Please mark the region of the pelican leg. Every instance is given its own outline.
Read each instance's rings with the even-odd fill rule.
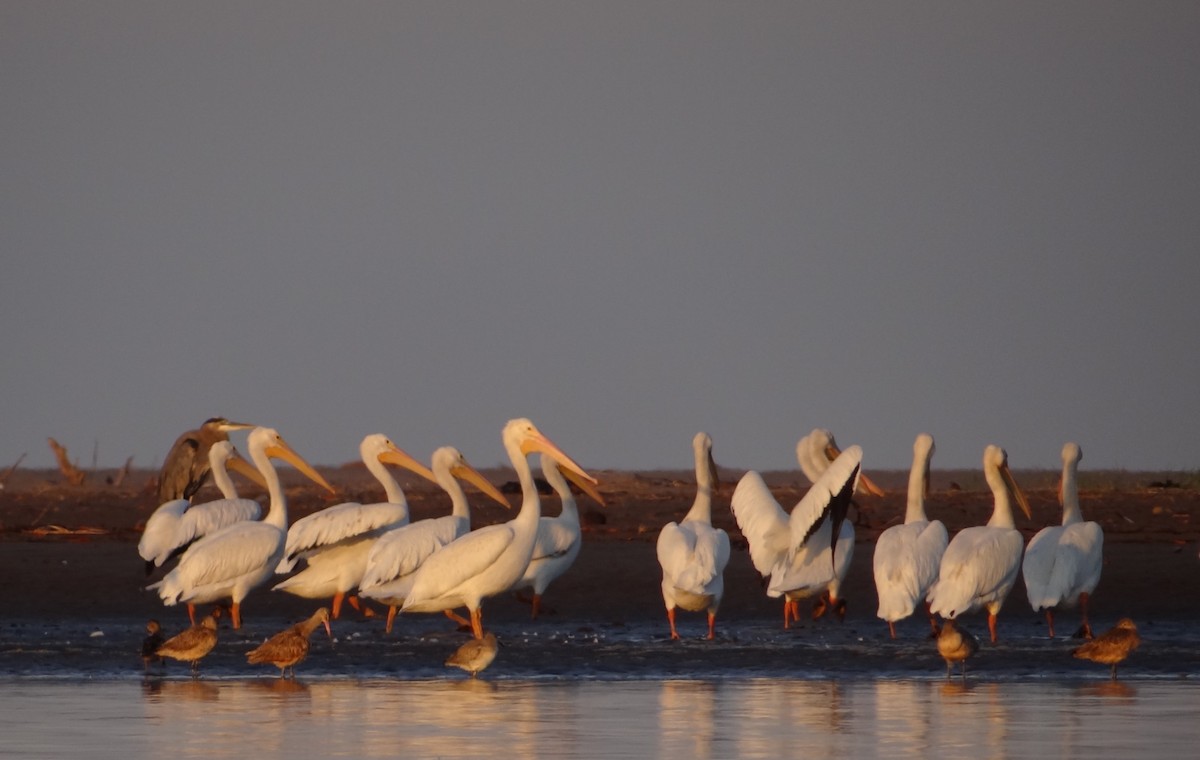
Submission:
[[[475,638],[480,640],[483,638],[482,615],[481,607],[470,610],[472,632],[473,632]]]
[[[334,620],[339,618],[341,609],[345,596],[344,592],[338,590],[335,594],[332,600],[331,609],[332,607],[331,616]]]
[[[394,622],[398,609],[395,605],[391,605],[389,609],[386,620],[386,625],[385,632],[390,634],[392,630]]]
[[[828,609],[829,605],[826,600],[827,598],[827,591],[814,600],[811,616],[814,621],[822,617]],[[798,620],[798,613],[797,615],[797,622]]]
[[[889,620],[888,625],[890,636],[890,638],[894,640],[896,638],[896,634],[894,624],[894,622]]]
[[[839,622],[844,622],[847,609],[847,602],[843,599],[838,599],[833,605],[833,607],[838,616]]]
[[[241,625],[240,602],[234,601],[231,606],[231,613],[232,627],[235,629],[240,629]]]
[[[448,609],[443,612],[446,616],[455,622],[461,627],[472,627],[472,622],[456,613],[452,609]]]
[[[989,612],[988,615],[988,625],[991,641],[993,644],[997,642],[997,617],[995,613]]]
[[[1050,638],[1054,638],[1055,636],[1053,618],[1053,611],[1051,608],[1047,608],[1045,612],[1048,626],[1048,633]]]
[[[531,619],[537,619],[540,609],[541,595],[535,592],[532,596],[531,605]]]
[[[1082,616],[1082,623],[1080,628],[1076,635],[1091,640],[1093,636],[1088,618],[1088,611],[1089,593],[1083,592],[1079,596]]]
[[[186,604],[189,617],[190,623],[194,627],[196,623],[195,618],[195,605],[190,602]]]
[[[715,623],[716,617],[715,612],[710,612],[708,615],[708,631],[707,640],[715,640]]]
[[[675,607],[668,607],[666,610],[670,628],[670,638],[673,640],[679,640],[680,638],[679,634],[677,633],[675,621]]]

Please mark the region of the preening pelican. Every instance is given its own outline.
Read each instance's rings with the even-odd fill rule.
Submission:
[[[697,493],[692,507],[680,523],[670,522],[661,529],[656,546],[657,556],[663,573],[662,592],[672,639],[681,638],[676,630],[675,615],[677,606],[689,611],[708,611],[708,640],[715,639],[715,619],[723,594],[723,573],[730,556],[730,542],[726,532],[711,525],[713,490],[719,486],[716,468],[712,455],[712,439],[701,431],[692,439],[697,485]]]
[[[294,666],[306,658],[310,648],[310,638],[313,631],[323,624],[328,636],[332,638],[329,609],[321,607],[309,618],[276,634],[259,646],[246,654],[247,660],[250,664],[272,664],[280,669],[280,679],[285,678],[290,668],[294,679],[295,675]]]
[[[785,596],[784,623],[787,628],[792,618],[798,619],[798,599],[828,592],[833,603],[837,605],[840,579],[835,570],[844,552],[839,535],[846,525],[844,520],[861,468],[862,449],[852,445],[841,453],[788,515],[781,508],[758,473],[751,470],[740,480],[730,502],[735,519],[748,542],[752,561],[759,573],[769,578],[768,595],[774,597]]]
[[[519,418],[506,423],[502,437],[506,451],[518,476],[523,496],[521,508],[516,518],[506,523],[489,526],[473,531],[449,544],[429,557],[417,572],[401,611],[436,612],[466,606],[470,612],[473,632],[476,638],[483,638],[481,603],[483,599],[507,591],[522,577],[532,555],[540,516],[540,502],[527,456],[535,450],[550,456],[561,465],[595,485],[595,480],[540,432],[529,419]]]
[[[158,483],[158,500],[160,504],[177,499],[189,499],[204,483],[209,473],[209,449],[215,443],[228,440],[228,431],[248,429],[254,426],[245,423],[231,422],[222,416],[207,419],[198,429],[187,431],[179,436],[170,449],[161,468]]]
[[[1077,470],[1082,454],[1079,445],[1068,442],[1062,449],[1063,467],[1058,497],[1063,509],[1061,525],[1043,528],[1031,540],[1026,548],[1023,563],[1023,573],[1029,601],[1034,611],[1045,610],[1050,637],[1054,638],[1053,612],[1056,607],[1081,605],[1082,623],[1079,634],[1090,639],[1092,634],[1088,620],[1088,600],[1100,580],[1103,554],[1103,531],[1097,523],[1083,520],[1078,499]]]
[[[230,599],[233,628],[241,628],[240,604],[249,592],[272,576],[277,565],[284,555],[288,520],[286,499],[280,479],[271,459],[279,458],[291,463],[311,479],[333,493],[333,487],[285,442],[276,430],[261,427],[253,430],[248,439],[249,455],[266,481],[270,500],[269,511],[263,520],[236,523],[207,536],[194,544],[185,552],[177,566],[160,581],[146,588],[156,590],[165,604],[170,607],[181,601],[187,603],[190,617],[194,620],[195,604]]]
[[[581,525],[576,503],[567,479],[575,483],[598,504],[603,505],[603,499],[590,483],[569,470],[561,470],[551,457],[543,455],[541,461],[544,477],[559,497],[561,502],[561,511],[557,517],[544,516],[540,517],[537,537],[529,565],[522,577],[513,587],[514,591],[532,589],[531,617],[537,619],[540,609],[542,596],[551,582],[563,574],[571,567],[579,553],[582,542]]]
[[[907,496],[907,506],[904,523],[887,528],[878,538],[873,558],[874,577],[879,601],[877,616],[887,622],[891,637],[895,638],[895,622],[913,614],[918,603],[924,603],[929,590],[937,579],[942,556],[948,544],[948,534],[943,522],[927,520],[924,504],[928,494],[930,461],[935,448],[932,436],[922,433],[915,440]],[[930,616],[931,626],[937,631],[936,621]]]
[[[458,479],[464,479],[507,508],[512,508],[503,495],[472,466],[456,448],[446,445],[435,451],[432,458],[432,469],[435,479],[449,495],[452,506],[452,514],[443,517],[424,519],[390,531],[379,538],[370,549],[360,585],[360,595],[389,604],[386,631],[391,633],[396,613],[411,589],[416,571],[430,555],[470,531],[470,510],[468,500]],[[450,610],[449,615],[455,619],[460,619]]]
[[[183,552],[194,541],[236,522],[260,519],[261,508],[257,501],[238,497],[237,491],[226,469],[228,465],[260,485],[266,486],[261,474],[238,455],[232,443],[226,440],[214,442],[207,452],[214,482],[224,498],[192,505],[188,499],[174,499],[161,505],[147,520],[138,548],[141,556],[146,562],[147,575],[173,557]]]
[[[987,609],[989,634],[993,643],[997,641],[996,626],[997,614],[1015,582],[1020,568],[1023,549],[1023,538],[1014,523],[1011,502],[1014,498],[1026,516],[1030,516],[1029,506],[1024,495],[1013,479],[1008,466],[1006,452],[998,446],[990,445],[984,451],[983,468],[994,498],[993,513],[987,525],[965,528],[954,536],[943,555],[938,580],[930,591],[929,600],[932,612],[948,619],[982,607]]]
[[[368,554],[378,537],[409,523],[409,508],[402,489],[385,465],[390,463],[406,468],[434,482],[434,474],[382,434],[370,434],[360,443],[360,454],[368,469],[384,487],[387,502],[366,504],[348,502],[325,508],[294,523],[288,531],[285,555],[276,571],[280,573],[289,572],[300,558],[306,559],[307,568],[273,587],[304,598],[316,599],[331,597],[332,618],[338,618],[345,595],[359,585],[366,567]],[[358,610],[357,598],[350,596],[350,604]]]

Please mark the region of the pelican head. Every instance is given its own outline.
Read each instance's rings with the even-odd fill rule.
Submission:
[[[571,472],[593,485],[597,485],[598,481],[590,475],[552,442],[527,418],[515,418],[506,424],[502,434],[506,448],[515,448],[523,457],[535,452],[549,455],[566,471]]]
[[[257,427],[250,434],[248,438],[248,444],[251,451],[261,451],[268,457],[279,459],[287,462],[299,470],[314,482],[326,489],[331,493],[335,492],[333,487],[287,443],[275,429],[262,427]]]
[[[391,464],[405,468],[435,483],[436,478],[432,471],[396,445],[384,434],[377,433],[366,435],[360,445],[360,455],[363,461],[377,460],[382,463]]]
[[[712,453],[713,442],[711,437],[706,432],[698,432],[693,439],[693,449],[697,462],[706,461],[712,478],[712,485],[714,492],[718,489],[720,485],[717,469]]]
[[[500,491],[470,464],[459,450],[451,446],[443,446],[436,450],[432,457],[433,470],[449,472],[451,476],[470,483],[494,500],[507,508],[511,508],[510,504]]]
[[[1006,450],[996,445],[988,445],[985,449],[983,460],[984,469],[991,483],[991,472],[997,473],[1001,480],[1000,485],[1017,503],[1027,518],[1031,518],[1031,511],[1026,497],[1013,478],[1008,463]]]
[[[935,451],[935,445],[933,437],[929,434],[925,433],[920,433],[916,438],[913,445],[914,458],[914,462],[923,462],[924,471],[923,475],[924,489],[924,496],[928,499],[930,486],[930,467],[931,459]]]

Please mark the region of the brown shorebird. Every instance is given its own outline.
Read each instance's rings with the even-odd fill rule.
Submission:
[[[937,648],[940,655],[945,659],[947,666],[947,680],[951,677],[953,663],[957,662],[961,663],[961,673],[964,680],[966,671],[966,660],[978,650],[978,641],[972,634],[956,625],[955,621],[949,619],[944,621],[940,632],[937,637]]]
[[[150,619],[146,625],[147,634],[144,638],[141,647],[141,655],[144,665],[144,670],[148,671],[151,665],[162,661],[160,657],[156,652],[166,639],[157,620]]]
[[[204,657],[215,647],[217,640],[217,619],[221,613],[218,607],[210,616],[203,618],[199,624],[194,625],[168,640],[158,647],[154,654],[190,663],[193,677],[199,676],[198,663]]]
[[[1074,657],[1104,664],[1111,665],[1111,679],[1116,680],[1117,665],[1126,659],[1140,644],[1140,637],[1133,621],[1128,618],[1122,618],[1117,622],[1116,626],[1098,637],[1071,651]]]
[[[332,638],[329,620],[329,609],[322,607],[306,620],[276,634],[246,655],[249,663],[254,664],[270,663],[281,669],[280,678],[285,678],[290,667],[294,679],[294,666],[305,659],[310,649],[309,637],[318,626],[323,625],[328,635]]]
[[[470,673],[473,678],[477,677],[478,673],[487,668],[495,658],[499,648],[497,640],[493,633],[487,632],[482,639],[472,639],[465,643],[448,658],[444,664],[448,666],[458,667]]]

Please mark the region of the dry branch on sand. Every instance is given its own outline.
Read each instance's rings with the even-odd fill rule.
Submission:
[[[56,457],[60,469],[69,484],[77,486],[83,484],[86,478],[86,473],[73,464],[68,457],[67,450],[52,437],[49,437],[48,442]]]

